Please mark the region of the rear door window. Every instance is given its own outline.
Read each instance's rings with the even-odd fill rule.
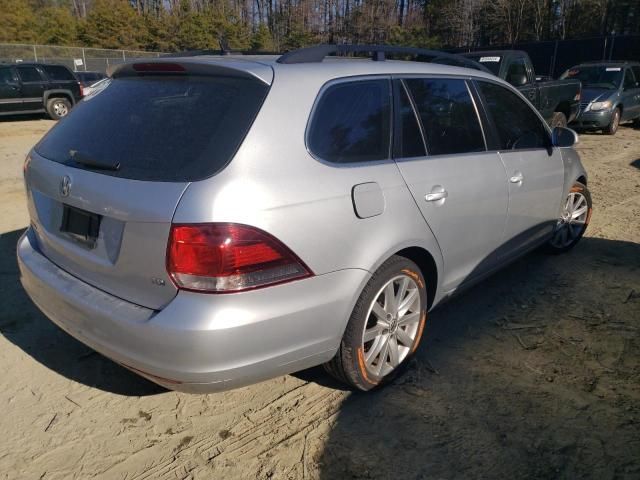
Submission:
[[[426,155],[426,149],[416,114],[411,103],[405,87],[401,81],[395,81],[394,90],[397,100],[397,107],[396,124],[394,128],[395,143],[394,158],[400,158],[422,157]]]
[[[76,80],[73,74],[65,67],[57,65],[44,65],[42,68],[50,79],[56,81],[74,81]]]
[[[309,128],[307,141],[309,150],[319,158],[330,162],[345,163],[382,160],[389,159],[391,114],[390,89],[390,81],[386,79],[372,80],[337,83],[327,88],[322,95],[315,109]]]
[[[423,127],[429,155],[455,154],[486,151],[484,139],[474,103],[464,80],[460,79],[425,79],[411,78],[404,81],[413,99]]]
[[[505,87],[489,82],[479,81],[478,85],[499,138],[500,149],[509,150],[548,148],[550,144],[549,134],[544,124],[530,106],[517,95]]]
[[[232,77],[160,77],[146,76],[113,79],[106,88],[79,103],[67,117],[52,129],[36,147],[36,151],[46,158],[72,166],[84,167],[74,164],[70,151],[76,151],[96,162],[109,164],[120,163],[120,170],[99,170],[104,174],[131,179],[175,182],[194,181],[206,178],[218,172],[230,161],[246,135],[268,92],[268,86],[255,79]]]
[[[40,74],[36,68],[31,66],[17,66],[16,69],[22,81],[26,83],[33,82],[41,82],[42,78]]]

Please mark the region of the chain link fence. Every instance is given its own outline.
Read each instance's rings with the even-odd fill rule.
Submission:
[[[163,53],[127,50],[118,50],[45,45],[25,44],[10,44],[0,43],[0,63],[36,62],[62,64],[74,71],[94,71],[105,72],[109,66],[121,63],[134,58],[143,58],[158,57]]]

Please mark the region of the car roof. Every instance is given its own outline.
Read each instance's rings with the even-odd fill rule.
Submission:
[[[483,78],[498,80],[493,74],[473,69],[435,63],[411,61],[394,60],[374,61],[368,58],[326,57],[322,62],[297,63],[285,64],[277,62],[279,55],[199,55],[191,57],[177,56],[173,57],[168,56],[157,59],[143,59],[144,62],[156,63],[175,62],[217,66],[240,70],[260,78],[267,83],[271,83],[271,78],[275,75],[286,75],[288,72],[322,78],[326,81],[339,78],[354,76],[375,75],[416,74],[462,76]],[[119,67],[115,66],[109,73],[117,71]]]
[[[511,56],[516,56],[514,55],[523,56],[528,54],[524,51],[520,50],[512,50],[482,50],[467,52],[460,54],[466,57],[473,56],[481,55],[492,56],[504,56],[502,57]]]
[[[584,62],[580,64],[574,66],[570,68],[589,66],[614,66],[618,67],[631,66],[639,66],[640,62],[632,61],[593,61],[591,62]]]

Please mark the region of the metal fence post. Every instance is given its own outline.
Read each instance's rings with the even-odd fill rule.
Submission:
[[[36,48],[36,45],[33,45],[34,61],[37,62],[38,60]]]
[[[122,50],[122,57],[124,62],[126,62],[126,57],[125,52],[126,51]]]
[[[87,71],[86,58],[85,54],[85,50],[86,49],[82,48],[82,55],[84,68],[85,72]]]

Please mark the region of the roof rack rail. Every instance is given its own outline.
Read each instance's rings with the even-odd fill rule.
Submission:
[[[290,51],[282,55],[277,59],[277,63],[286,64],[309,63],[321,63],[325,57],[332,54],[365,53],[371,54],[371,59],[375,61],[385,61],[385,54],[391,54],[410,55],[418,57],[428,58],[427,62],[457,66],[461,66],[491,73],[487,68],[477,62],[461,56],[434,50],[409,47],[382,45],[362,45],[340,44],[324,44]]]

